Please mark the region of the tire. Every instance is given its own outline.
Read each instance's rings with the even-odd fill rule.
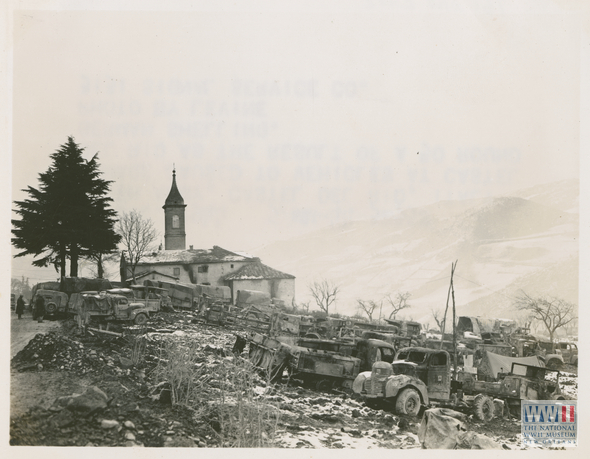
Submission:
[[[493,400],[489,397],[482,394],[478,394],[474,400],[474,415],[478,420],[486,423],[491,421],[494,417],[494,404]]]
[[[46,313],[49,314],[53,314],[57,312],[57,307],[55,303],[48,303],[45,307]]]
[[[557,370],[561,369],[563,366],[562,362],[558,359],[550,359],[547,363],[547,365],[546,365],[548,369]]]
[[[399,414],[414,416],[417,416],[420,410],[421,404],[420,396],[416,390],[411,388],[407,388],[402,391],[397,397],[395,405],[396,411]]]
[[[147,315],[143,313],[138,313],[134,319],[134,324],[139,325],[144,325],[147,323],[148,319]]]

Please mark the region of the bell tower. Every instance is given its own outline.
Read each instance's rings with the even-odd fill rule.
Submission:
[[[178,190],[176,182],[176,172],[174,167],[173,172],[173,177],[171,189],[163,207],[165,215],[165,250],[185,250],[186,244],[185,221],[185,206],[184,201]]]

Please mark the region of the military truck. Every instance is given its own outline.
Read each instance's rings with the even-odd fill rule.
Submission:
[[[266,335],[256,333],[246,340],[239,336],[234,347],[234,352],[241,353],[248,341],[249,345],[249,360],[256,366],[277,380],[281,378],[283,370],[287,370],[290,378],[297,379],[320,390],[329,390],[335,388],[351,389],[353,380],[362,370],[369,369],[375,361],[392,361],[395,354],[395,348],[390,344],[380,340],[373,339],[361,340],[355,343],[309,338],[300,339],[296,345],[288,344]]]
[[[131,322],[137,325],[144,325],[150,316],[154,311],[151,307],[142,302],[138,302],[122,294],[108,293],[104,294],[84,294],[82,303],[77,311],[78,326],[82,327],[94,324],[100,325],[111,322]]]
[[[68,313],[74,312],[80,300],[79,295],[81,292],[88,291],[99,292],[112,288],[111,282],[105,279],[94,278],[66,277],[57,282],[46,282],[37,284],[33,287],[31,304],[34,305],[38,296],[43,296],[45,307],[45,317],[49,318],[63,316]]]
[[[546,369],[541,367],[512,363],[511,373],[501,374],[498,382],[477,381],[474,375],[460,372],[456,381],[451,378],[451,358],[447,351],[416,347],[410,347],[398,351],[393,362],[375,362],[371,371],[361,372],[355,379],[352,386],[353,392],[362,396],[368,406],[376,407],[381,404],[393,409],[396,413],[417,416],[421,407],[433,404],[461,410],[472,410],[475,416],[482,421],[490,421],[494,416],[494,406],[493,397],[505,400],[509,407],[520,406],[520,399],[540,400],[545,399],[561,399],[562,395],[559,386],[559,374],[555,383],[545,380]]]
[[[461,391],[466,396],[473,395],[481,400],[475,410],[480,410],[479,417],[483,416],[483,420],[491,420],[494,415],[494,406],[490,398],[498,398],[503,400],[512,414],[518,417],[520,414],[521,400],[565,400],[570,398],[562,393],[559,382],[560,376],[560,371],[533,365],[513,362],[510,371],[504,374],[500,374],[497,382],[477,381],[473,375],[461,374]],[[547,379],[548,374],[554,374],[555,378]]]
[[[560,342],[556,344],[556,347],[561,353],[563,359],[565,364],[571,364],[577,366],[578,364],[578,349],[576,344],[571,342]]]

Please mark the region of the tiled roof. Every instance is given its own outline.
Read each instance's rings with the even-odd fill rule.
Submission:
[[[166,264],[176,264],[180,263],[185,264],[197,264],[223,262],[252,261],[258,260],[255,258],[251,258],[240,255],[217,246],[215,246],[211,249],[174,250],[162,250],[146,254],[137,265],[139,266],[143,265]]]
[[[269,267],[258,261],[258,262],[249,263],[233,273],[230,273],[222,277],[223,280],[237,280],[260,279],[295,279],[295,276],[281,272]]]
[[[179,278],[175,276],[171,276],[167,274],[161,273],[155,270],[150,270],[148,271],[144,271],[135,275],[136,280],[152,274],[155,274],[173,279],[177,281],[178,281]],[[126,282],[130,282],[133,280],[133,276],[129,276],[129,277]]]

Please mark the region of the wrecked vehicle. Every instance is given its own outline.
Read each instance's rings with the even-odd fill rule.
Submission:
[[[375,407],[378,403],[383,402],[393,407],[396,413],[417,416],[422,405],[429,405],[432,400],[451,401],[451,359],[448,351],[416,347],[400,349],[392,363],[381,362],[374,363],[371,371],[362,372],[356,378],[352,386],[353,392],[364,397],[367,405]]]
[[[491,397],[503,400],[511,414],[515,416],[520,416],[521,400],[565,400],[569,398],[562,393],[559,382],[560,372],[539,366],[513,362],[509,373],[499,373],[497,382],[479,381],[469,374],[462,374],[461,389],[464,395],[474,395],[481,398],[485,397],[481,405],[482,412],[485,416],[484,420],[491,420],[494,415],[494,407]],[[555,380],[545,378],[550,373],[555,374]]]
[[[564,361],[567,364],[571,364],[577,366],[578,364],[578,349],[576,343],[566,342],[560,342],[556,344],[557,349],[560,351]]]
[[[397,414],[417,415],[421,406],[436,405],[462,410],[472,410],[476,418],[485,422],[492,420],[495,412],[494,399],[501,399],[515,414],[520,408],[520,400],[556,400],[565,399],[559,386],[559,371],[555,382],[545,379],[546,373],[551,370],[538,366],[512,362],[510,372],[497,373],[497,381],[479,381],[475,375],[464,371],[459,372],[456,380],[451,379],[451,360],[447,351],[413,347],[400,350],[391,364],[384,362],[375,362],[371,371],[363,372],[358,375],[353,384],[353,392],[363,396],[367,405],[374,407],[380,403],[388,404]],[[507,366],[502,359],[509,359],[504,356],[496,356],[498,360],[497,364]]]
[[[138,286],[140,288],[134,289],[111,289],[109,293],[90,293],[82,294],[82,301],[78,306],[76,311],[78,323],[81,328],[92,323],[104,323],[120,321],[131,322],[137,325],[143,325],[148,322],[149,317],[160,310],[162,300],[163,290],[156,287]]]
[[[57,281],[38,283],[33,287],[31,304],[34,304],[37,296],[43,296],[45,303],[45,317],[50,318],[59,316],[63,316],[67,313],[75,311],[78,302],[80,293],[86,291],[104,291],[113,287],[109,280],[98,278],[64,277],[61,281]]]
[[[248,340],[238,336],[233,352],[241,353],[248,341],[249,345],[249,360],[255,365],[275,380],[279,380],[286,369],[290,378],[299,379],[308,385],[312,385],[318,390],[330,390],[334,388],[351,389],[353,381],[359,372],[372,367],[373,363],[377,361],[391,362],[395,354],[395,349],[391,344],[375,339],[362,340],[355,343],[307,338],[300,339],[296,345],[288,344],[272,337],[255,333]]]
[[[414,321],[405,320],[385,319],[386,322],[391,325],[397,327],[401,336],[418,337],[422,334],[422,327],[421,323]]]
[[[35,302],[38,297],[43,297],[45,306],[45,317],[49,318],[66,313],[68,309],[68,297],[67,293],[51,290],[38,289],[33,297],[31,304],[35,305]]]
[[[532,356],[537,356],[542,359],[545,364],[548,368],[557,369],[562,368],[565,363],[569,363],[577,365],[577,345],[574,349],[565,347],[567,361],[564,357],[561,345],[570,343],[552,343],[548,341],[542,341],[530,335],[525,337],[515,337],[511,340],[512,348],[512,354],[519,357]]]
[[[360,372],[372,367],[373,363],[379,361],[392,362],[396,351],[392,345],[383,341],[374,339],[360,340],[356,344],[339,342],[327,340],[301,339],[296,347],[292,345],[287,365],[287,369],[291,378],[300,379],[306,384],[315,386],[316,389],[324,391],[336,388],[351,389],[353,381]]]

